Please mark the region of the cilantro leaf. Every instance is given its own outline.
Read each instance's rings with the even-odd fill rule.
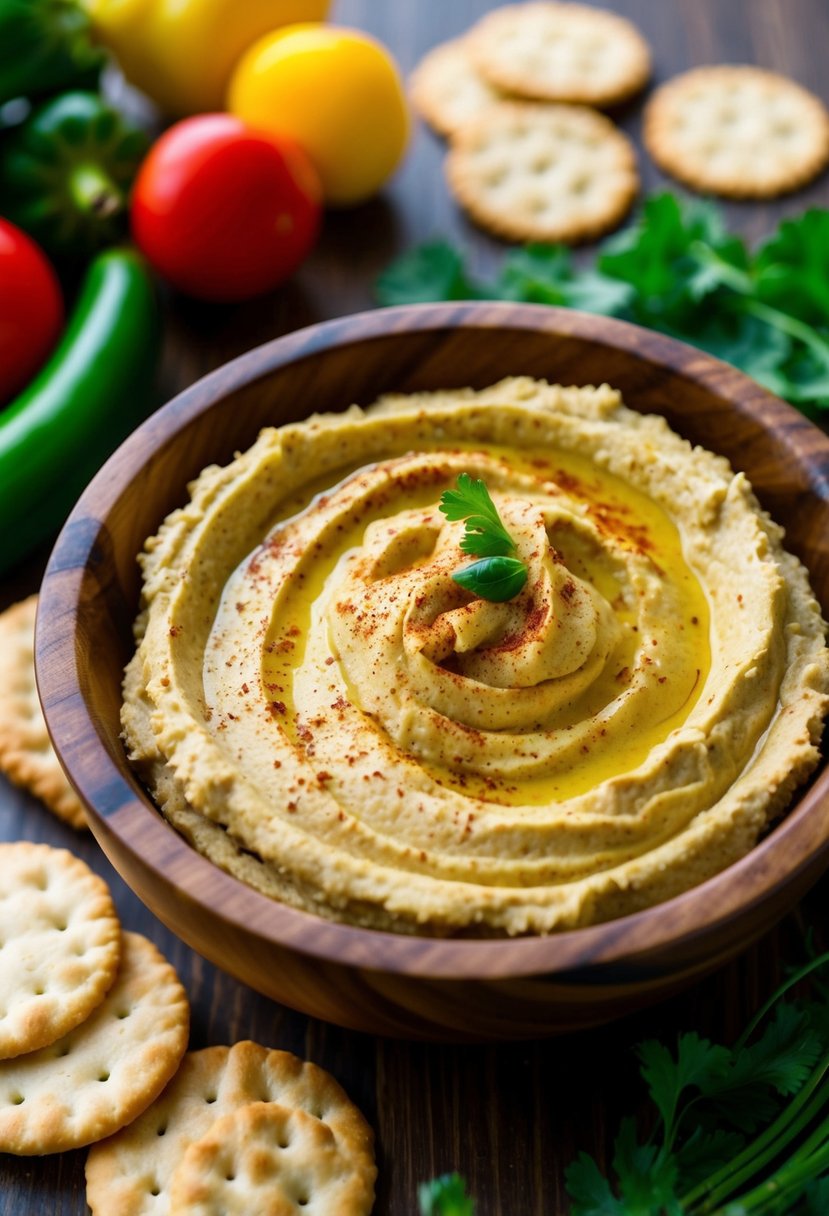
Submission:
[[[745,314],[729,313],[703,322],[694,332],[692,337],[681,329],[675,329],[665,326],[664,331],[684,341],[688,341],[711,354],[738,367],[773,392],[784,395],[781,391],[787,387],[784,365],[791,354],[791,340],[784,334]]]
[[[704,1092],[718,1079],[725,1077],[731,1055],[727,1048],[715,1045],[693,1032],[678,1036],[676,1059],[663,1044],[653,1040],[644,1041],[637,1049],[643,1078],[648,1086],[650,1095],[663,1120],[666,1143],[671,1144],[676,1126],[681,1098],[687,1089],[694,1087]]]
[[[794,353],[783,369],[778,388],[766,381],[766,386],[799,407],[807,416],[818,417],[821,411],[829,408],[829,345],[825,354],[811,349]]]
[[[825,1216],[829,1209],[829,1175],[825,1175],[811,1182],[805,1190],[805,1205],[803,1211],[803,1216]]]
[[[571,1216],[684,1216],[676,1193],[677,1167],[671,1155],[660,1153],[654,1144],[640,1144],[637,1139],[634,1119],[624,1119],[614,1144],[613,1168],[618,1184],[618,1198],[609,1180],[601,1172],[596,1162],[584,1152],[567,1168],[565,1178],[567,1193],[571,1201]]]
[[[474,299],[478,297],[479,291],[466,273],[461,255],[445,241],[436,241],[421,246],[403,255],[382,272],[375,285],[375,293],[379,303],[383,305]]]
[[[637,221],[603,243],[592,266],[577,266],[565,247],[532,244],[509,251],[495,280],[480,283],[468,272],[462,255],[446,242],[434,242],[399,258],[378,280],[377,293],[381,303],[488,298],[522,301],[575,308],[624,318],[683,340],[731,363],[814,418],[829,409],[829,210],[813,209],[785,222],[753,255],[742,239],[726,231],[721,214],[710,203],[684,200],[666,192],[646,199]]]
[[[659,1153],[655,1145],[638,1143],[634,1118],[623,1119],[614,1146],[613,1166],[619,1180],[620,1193],[625,1203],[624,1210],[626,1216],[684,1216],[676,1193],[677,1170],[674,1159],[668,1154]]]
[[[716,1045],[692,1032],[679,1036],[675,1053],[657,1041],[644,1042],[638,1049],[642,1072],[660,1120],[647,1142],[639,1143],[634,1119],[623,1120],[614,1146],[613,1179],[604,1178],[597,1164],[583,1153],[567,1172],[566,1181],[575,1216],[702,1216],[824,1216],[829,1210],[829,992],[819,979],[812,1001],[783,999],[793,986],[829,963],[829,953],[814,957],[814,948],[807,942],[813,958],[787,977],[746,1026],[732,1049]],[[693,1109],[694,1127],[686,1130]]]
[[[744,1132],[751,1132],[775,1114],[779,1106],[772,1093],[787,1097],[796,1093],[810,1074],[821,1052],[821,1039],[809,1023],[809,1017],[806,1009],[798,1009],[788,1002],[781,1002],[761,1038],[735,1053],[731,1065],[725,1074],[704,1080],[701,1086],[703,1093],[713,1101],[716,1112]]]
[[[797,1008],[789,1002],[781,1002],[777,1007],[773,1018],[759,1040],[743,1048],[737,1056],[728,1081],[733,1085],[735,1078],[754,1084],[768,1084],[783,1096],[793,1095],[801,1087],[819,1056],[821,1049],[820,1039],[810,1026],[806,1010]]]
[[[597,261],[598,269],[607,275],[623,280],[634,288],[635,296],[632,319],[659,329],[668,324],[679,325],[697,315],[710,317],[710,309],[700,315],[699,304],[722,286],[722,264],[715,272],[698,255],[701,246],[721,252],[721,263],[746,263],[747,256],[741,242],[726,235],[716,211],[708,204],[695,202],[681,206],[679,200],[670,193],[646,199],[639,222],[606,242]]]
[[[738,1132],[721,1128],[715,1128],[709,1132],[698,1125],[689,1137],[677,1150],[675,1154],[679,1180],[678,1191],[684,1192],[704,1180],[711,1174],[740,1151],[744,1144],[744,1138]]]
[[[568,1166],[565,1172],[566,1189],[571,1202],[571,1216],[627,1216],[627,1209],[623,1202],[614,1195],[609,1181],[601,1172],[596,1162],[586,1152],[582,1152],[577,1159]]]
[[[532,243],[508,253],[500,274],[492,288],[492,295],[500,299],[514,300],[570,307],[605,315],[620,316],[626,313],[636,290],[629,284],[610,277],[597,270],[584,270],[573,272],[571,251],[562,246]]]
[[[757,253],[755,263],[756,291],[762,300],[813,325],[829,325],[829,211],[813,209],[794,219],[784,221],[776,234],[762,245]]]
[[[505,602],[517,596],[526,584],[528,575],[527,568],[519,558],[495,556],[482,558],[452,575],[454,581],[480,598],[493,602]]]
[[[474,1216],[474,1201],[467,1194],[465,1183],[458,1173],[451,1173],[421,1184],[418,1189],[418,1197],[420,1216]]]

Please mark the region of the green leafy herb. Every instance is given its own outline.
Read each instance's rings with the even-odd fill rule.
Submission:
[[[777,231],[752,254],[741,239],[727,231],[717,210],[707,203],[682,201],[668,193],[646,199],[638,222],[602,244],[592,267],[578,268],[565,247],[532,244],[509,251],[496,278],[480,282],[469,272],[461,254],[446,242],[433,242],[401,257],[378,278],[377,299],[384,304],[469,299],[501,299],[564,306],[624,318],[684,340],[732,363],[813,417],[829,408],[829,210],[813,209],[782,223]]]
[[[461,254],[444,241],[435,241],[418,247],[388,267],[378,279],[377,292],[381,302],[388,305],[432,302],[436,300],[463,300],[477,298],[477,290],[467,275]]]
[[[465,533],[461,541],[461,548],[464,553],[477,556],[479,560],[456,572],[452,578],[466,589],[483,599],[495,602],[504,602],[518,595],[526,583],[528,574],[526,564],[515,555],[516,548],[500,517],[484,482],[462,472],[457,479],[457,489],[445,491],[439,505],[441,512],[451,521],[465,520]]]
[[[456,1172],[420,1185],[418,1192],[420,1216],[474,1216],[474,1201],[467,1195],[465,1183]]]
[[[652,1039],[636,1049],[653,1108],[645,1122],[651,1133],[640,1137],[635,1118],[623,1118],[614,1143],[611,1176],[607,1176],[591,1156],[583,1151],[565,1171],[571,1216],[826,1216],[829,1211],[829,985],[815,974],[811,999],[783,999],[796,984],[829,964],[829,954],[816,955],[807,937],[808,963],[790,974],[749,1023],[732,1048],[715,1044],[693,1032],[679,1035],[675,1051]],[[421,1216],[475,1216],[461,1180],[456,1173],[419,1188]]]
[[[693,1032],[679,1036],[675,1052],[653,1040],[638,1047],[641,1071],[655,1109],[656,1127],[646,1139],[640,1140],[634,1119],[624,1119],[615,1140],[611,1179],[605,1176],[591,1157],[584,1152],[569,1166],[566,1178],[572,1216],[815,1216],[829,1212],[829,1004],[825,991],[816,985],[817,1001],[782,1000],[786,992],[807,973],[829,962],[829,955],[821,955],[785,981],[731,1048],[713,1044]]]
[[[527,582],[527,568],[520,559],[509,557],[489,557],[481,559],[458,571],[452,576],[454,580],[467,590],[480,598],[493,602],[505,602],[517,596]]]
[[[483,480],[475,480],[467,473],[461,473],[457,481],[457,489],[445,491],[440,500],[440,509],[449,521],[465,520],[466,531],[460,548],[466,553],[484,557],[509,554],[515,551],[514,543],[505,528]]]

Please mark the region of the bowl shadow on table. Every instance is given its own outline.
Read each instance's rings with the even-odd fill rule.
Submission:
[[[770,928],[826,868],[829,827],[822,812],[829,776],[822,772],[768,839],[728,871],[665,904],[610,923],[548,937],[495,941],[436,940],[379,933],[326,922],[266,900],[193,852],[158,815],[126,764],[119,736],[120,676],[129,652],[139,586],[134,556],[168,511],[185,501],[185,485],[202,467],[252,443],[260,426],[373,399],[382,392],[487,385],[508,374],[529,374],[564,383],[612,383],[634,407],[662,412],[680,433],[728,456],[750,474],[763,504],[788,528],[788,545],[805,560],[825,612],[829,606],[829,440],[791,409],[728,366],[669,339],[621,323],[561,310],[500,304],[457,304],[378,311],[302,331],[241,357],[181,395],[131,437],[86,492],[58,542],[44,584],[37,648],[41,691],[54,741],[74,782],[92,808],[92,828],[117,869],[156,915],[201,953],[260,991],[306,1013],[374,1034],[467,1040],[533,1038],[602,1022],[676,991],[731,957]]]

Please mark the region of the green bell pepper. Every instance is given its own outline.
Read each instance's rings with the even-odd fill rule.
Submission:
[[[0,0],[0,105],[18,97],[35,98],[71,87],[95,87],[105,60],[105,52],[92,41],[89,16],[78,0]]]
[[[22,394],[0,413],[0,575],[58,529],[83,488],[115,447],[146,414],[152,403],[160,337],[159,313],[151,275],[139,254],[129,249],[112,249],[97,256],[88,269],[62,339],[49,360]]]
[[[29,233],[50,255],[57,259],[84,260],[98,249],[121,240],[127,229],[129,189],[149,145],[149,137],[96,94],[74,90],[43,103],[21,124],[0,135],[0,209],[5,217]]]

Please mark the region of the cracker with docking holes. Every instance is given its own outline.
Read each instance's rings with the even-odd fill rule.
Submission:
[[[273,1102],[255,1102],[229,1112],[217,1120],[203,1138],[189,1145],[173,1175],[170,1190],[170,1216],[291,1216],[300,1209],[310,1216],[370,1216],[374,1198],[374,1168],[359,1169],[337,1145],[333,1132],[325,1123],[300,1109],[292,1109]]]
[[[42,844],[18,842],[0,844],[0,1060],[35,1051],[52,1043],[84,1021],[103,1000],[116,977],[121,946],[120,926],[108,887],[85,863],[67,851]]]
[[[434,47],[421,60],[410,77],[410,96],[415,109],[440,134],[451,137],[465,122],[502,97],[502,93],[488,84],[473,64],[465,39],[457,39]]]
[[[469,53],[482,75],[492,86],[504,92],[530,99],[589,104],[601,108],[617,105],[643,90],[651,75],[651,56],[648,44],[630,21],[613,13],[574,3],[557,3],[552,0],[533,0],[492,10],[479,21],[468,34]]]
[[[76,1148],[111,1135],[142,1113],[157,1097],[177,1069],[187,1045],[190,1006],[174,969],[145,937],[131,933],[122,934],[121,962],[116,979],[103,1001],[85,1022],[46,1048],[0,1063],[0,1151],[24,1155],[38,1155]]]
[[[637,194],[639,182],[634,149],[629,139],[604,116],[586,107],[501,101],[464,125],[454,138],[445,164],[450,191],[478,224],[506,239],[520,241],[578,242],[593,239],[618,225],[629,210]]]
[[[51,745],[42,713],[35,683],[33,648],[37,596],[33,595],[0,614],[0,771],[37,797],[60,818],[77,828],[86,826],[86,818],[82,805],[67,780]]]
[[[646,107],[643,136],[646,147],[661,169],[696,190],[736,198],[771,198],[807,184],[829,163],[829,114],[821,100],[786,77],[753,66],[721,65],[694,69],[676,77],[657,89]]]
[[[217,1119],[253,1102],[273,1102],[293,1110],[300,1110],[322,1122],[331,1131],[336,1147],[372,1188],[376,1172],[373,1155],[373,1134],[367,1122],[329,1073],[284,1051],[271,1050],[246,1040],[231,1047],[211,1047],[186,1055],[177,1074],[160,1098],[138,1119],[115,1136],[91,1149],[86,1165],[87,1201],[95,1216],[171,1216],[170,1195],[173,1175],[188,1147],[208,1133]]]

